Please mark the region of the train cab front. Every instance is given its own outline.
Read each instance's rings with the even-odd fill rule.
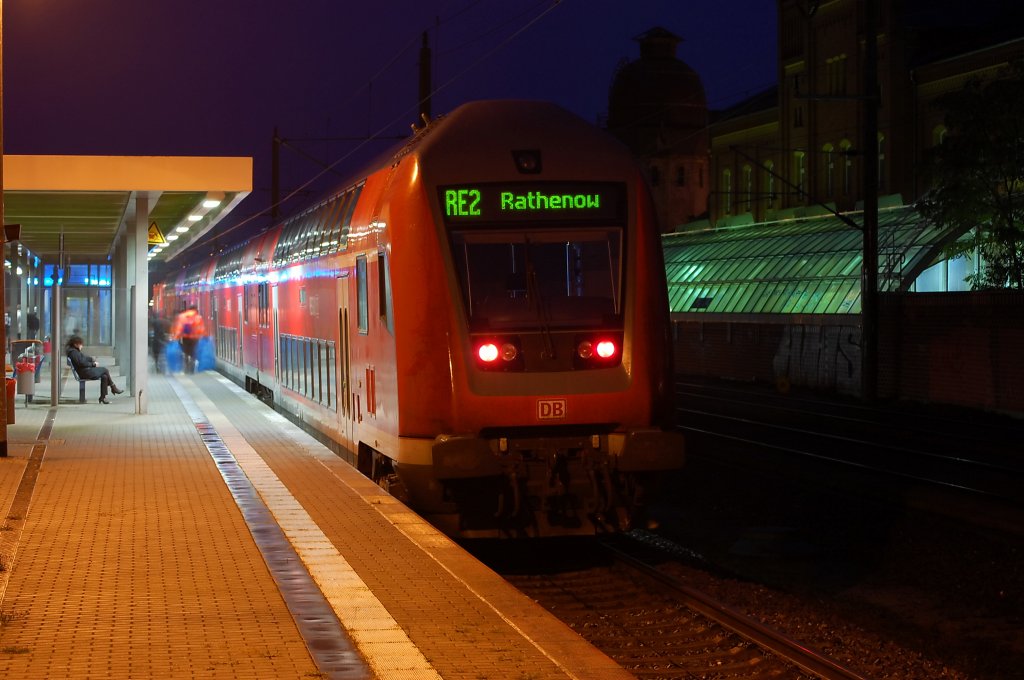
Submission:
[[[483,219],[448,222],[454,275],[465,313],[453,375],[458,430],[438,437],[433,444],[433,475],[440,483],[446,500],[458,508],[460,535],[496,532],[514,536],[585,533],[620,530],[639,522],[648,496],[664,471],[680,469],[683,461],[682,435],[657,427],[667,396],[667,367],[660,319],[665,315],[635,282],[640,268],[624,217],[626,185],[611,182],[484,186],[468,197]]]

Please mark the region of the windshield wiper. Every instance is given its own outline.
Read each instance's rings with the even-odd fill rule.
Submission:
[[[530,255],[530,240],[526,236],[525,241],[524,255],[527,291],[527,298],[533,302],[536,308],[544,345],[542,357],[551,360],[556,359],[556,352],[550,327],[546,304],[537,281],[536,271],[533,265]]]

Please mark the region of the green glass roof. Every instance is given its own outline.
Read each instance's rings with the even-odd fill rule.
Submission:
[[[860,314],[860,280],[863,242],[862,233],[835,215],[828,215],[664,235],[663,242],[671,313],[792,314]],[[911,205],[879,210],[878,231],[879,291],[906,290],[923,270],[937,261],[950,234],[931,225]],[[863,212],[854,212],[843,215],[861,226]]]

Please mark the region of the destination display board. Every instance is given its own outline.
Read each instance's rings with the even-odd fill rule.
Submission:
[[[440,209],[446,224],[456,225],[534,221],[617,221],[623,218],[625,207],[625,185],[621,183],[565,182],[531,182],[527,183],[471,183],[438,187]]]

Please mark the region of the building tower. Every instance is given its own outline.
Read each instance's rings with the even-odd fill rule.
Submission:
[[[640,45],[640,59],[623,64],[614,76],[609,95],[608,130],[626,144],[641,164],[651,186],[662,231],[669,232],[689,221],[707,215],[709,188],[708,168],[709,158],[708,113],[704,88],[697,73],[674,55],[681,38],[662,28],[654,28],[635,38]]]

